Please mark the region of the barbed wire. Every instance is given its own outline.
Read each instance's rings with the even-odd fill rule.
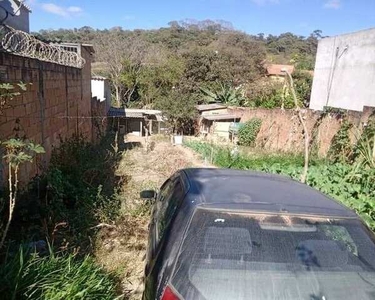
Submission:
[[[18,30],[6,25],[2,25],[2,35],[1,45],[4,50],[19,55],[40,60],[78,68],[82,68],[85,63],[85,59],[77,52],[64,50],[63,45],[58,45],[48,44],[25,32]]]

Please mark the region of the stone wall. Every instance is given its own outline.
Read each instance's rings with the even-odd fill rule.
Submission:
[[[39,156],[36,162],[24,165],[24,169],[20,172],[22,181],[27,181],[38,173],[41,168],[47,168],[53,147],[58,146],[61,139],[67,138],[78,133],[82,134],[91,140],[92,136],[91,111],[91,54],[83,47],[81,53],[86,60],[85,68],[81,69],[70,67],[23,57],[6,53],[0,53],[0,82],[7,82],[15,84],[21,81],[28,84],[27,91],[15,98],[9,103],[10,107],[6,108],[0,116],[0,140],[5,140],[16,135],[24,136],[31,141],[41,144],[46,149],[46,154]]]
[[[256,141],[257,145],[272,150],[291,152],[303,151],[304,141],[303,129],[295,110],[265,109],[235,108],[231,107],[228,112],[238,115],[243,123],[255,117],[262,119],[262,125]],[[314,143],[316,143],[318,149],[318,153],[322,158],[326,155],[330,147],[333,138],[341,126],[343,120],[341,113],[325,113],[307,109],[302,112],[311,136],[315,136]],[[355,133],[363,131],[363,126],[367,123],[369,118],[374,112],[374,108],[365,107],[364,112],[348,111],[346,114],[349,120],[353,125],[352,134],[353,132],[353,143]]]

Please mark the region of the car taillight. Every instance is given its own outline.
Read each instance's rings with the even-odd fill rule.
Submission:
[[[170,286],[167,286],[164,291],[163,296],[162,294],[161,300],[181,300],[176,294]]]

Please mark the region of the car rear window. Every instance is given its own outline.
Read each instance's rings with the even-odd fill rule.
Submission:
[[[204,209],[197,209],[181,248],[172,278],[172,285],[184,299],[224,299],[286,299],[317,299],[326,300],[339,299],[375,299],[375,250],[374,243],[367,230],[359,221],[321,218],[308,218],[284,215],[246,214],[213,211]]]

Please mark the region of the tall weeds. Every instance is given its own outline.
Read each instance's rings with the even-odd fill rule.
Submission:
[[[77,299],[96,299],[111,300],[115,299],[115,282],[111,276],[102,271],[100,267],[96,266],[91,258],[87,257],[79,259],[71,255],[56,255],[51,251],[48,256],[41,257],[34,253],[30,253],[21,247],[15,255],[7,257],[4,263],[0,265],[0,276],[1,280],[0,291],[1,299],[23,300],[26,299],[64,300],[69,299],[73,300]]]

